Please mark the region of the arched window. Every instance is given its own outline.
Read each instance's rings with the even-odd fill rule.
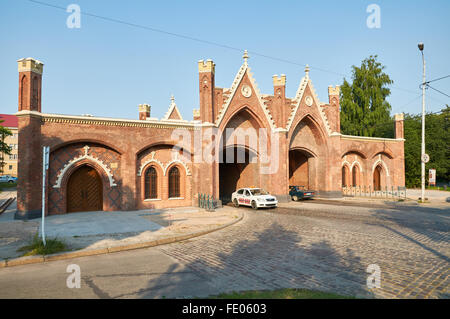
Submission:
[[[352,186],[360,186],[360,182],[359,177],[360,176],[359,171],[359,167],[356,165],[355,165],[352,170]]]
[[[20,103],[20,110],[22,110],[25,105],[26,101],[27,87],[27,79],[25,75],[22,78],[21,82]]]
[[[33,81],[32,86],[33,84],[32,91],[32,110],[38,110],[38,80],[36,76],[34,78],[33,76]]]
[[[350,186],[349,183],[349,170],[347,166],[345,164],[342,168],[342,187],[345,187]]]
[[[146,170],[145,175],[145,199],[153,199],[157,198],[157,173],[156,169],[152,166]]]
[[[169,174],[169,198],[180,197],[180,176],[179,169],[175,166],[170,169]]]

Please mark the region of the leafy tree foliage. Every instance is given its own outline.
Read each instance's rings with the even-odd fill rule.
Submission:
[[[388,85],[394,83],[387,74],[382,71],[386,68],[377,61],[377,56],[372,56],[362,61],[361,67],[352,66],[352,83],[350,84],[345,78],[342,86],[340,95],[341,117],[341,130],[343,134],[363,136],[374,136],[378,133],[377,124],[389,121],[391,106],[385,99],[391,94]]]
[[[450,108],[448,105],[438,114],[427,114],[425,121],[425,150],[430,156],[430,161],[426,165],[426,180],[428,184],[428,169],[436,169],[437,181],[444,182],[450,181],[450,123]],[[414,115],[406,114],[404,123],[405,133],[405,178],[407,187],[419,187],[421,184],[421,164],[420,160],[421,152],[421,115]]]
[[[5,164],[4,160],[4,156],[6,155],[10,155],[11,151],[11,149],[4,141],[6,137],[12,135],[12,132],[8,129],[7,128],[0,125],[0,173],[3,173],[3,168]],[[4,122],[5,121],[0,121],[0,124]]]

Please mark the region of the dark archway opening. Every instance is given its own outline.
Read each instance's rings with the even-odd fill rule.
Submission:
[[[87,165],[84,165],[80,167],[70,175],[67,186],[67,212],[99,211],[103,210],[103,184],[100,176],[95,169]]]
[[[231,146],[223,149],[220,155],[221,162],[219,164],[219,197],[222,201],[223,204],[230,202],[232,193],[239,188],[246,187],[260,187],[259,165],[256,152],[237,146]]]

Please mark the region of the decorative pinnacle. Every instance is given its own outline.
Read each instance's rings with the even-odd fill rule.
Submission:
[[[171,99],[170,97],[171,100],[172,105],[173,104],[175,100],[174,96],[175,95],[171,94]]]
[[[310,75],[309,74],[310,69],[308,64],[306,64],[305,69],[305,70],[306,75]]]
[[[245,50],[244,53],[243,57],[245,65],[246,63],[247,65],[247,61],[249,57],[248,54],[247,50]]]

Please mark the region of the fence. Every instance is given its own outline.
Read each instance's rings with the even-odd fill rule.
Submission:
[[[211,195],[207,194],[200,194],[199,192],[198,197],[198,206],[207,210],[208,211],[213,211],[220,206],[220,202]]]
[[[370,186],[355,186],[351,187],[343,187],[342,190],[344,196],[355,197],[366,197],[383,198],[402,199],[406,199],[406,187],[399,187],[401,186],[395,187],[393,186],[389,187],[387,186],[383,187],[379,190],[375,190]]]

